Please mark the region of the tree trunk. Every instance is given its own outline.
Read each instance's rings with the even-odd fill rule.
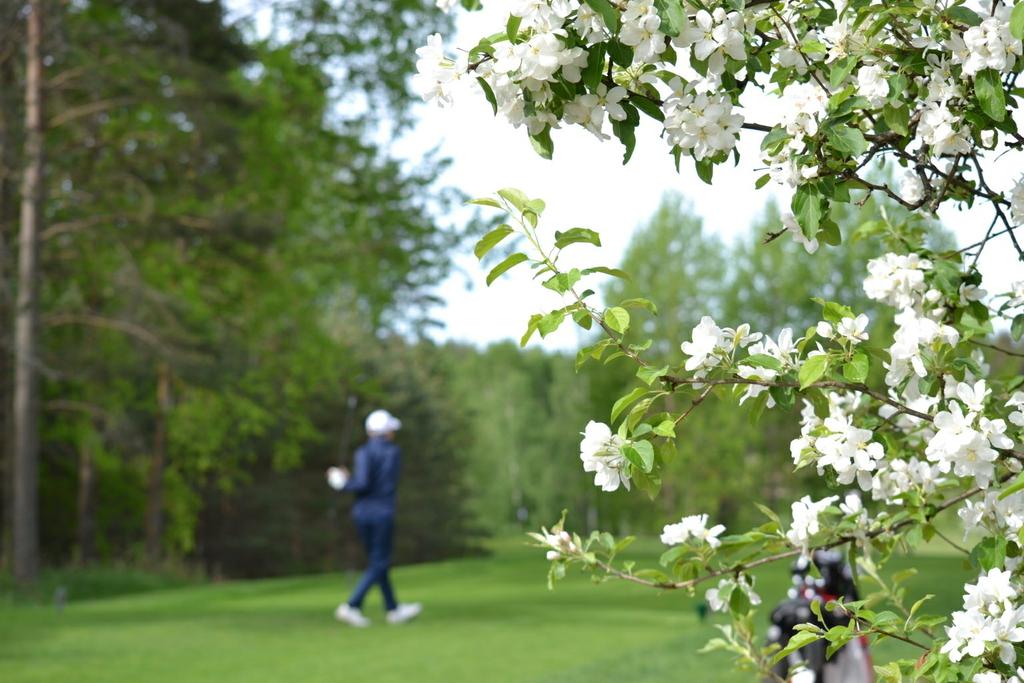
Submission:
[[[163,528],[163,480],[167,457],[167,416],[170,409],[171,375],[167,362],[160,362],[157,373],[157,408],[152,457],[150,464],[147,493],[146,528],[145,553],[147,562],[154,567],[161,559]]]
[[[96,488],[93,444],[89,438],[83,440],[79,447],[79,469],[77,511],[77,533],[78,555],[80,563],[84,565],[96,560],[95,543],[96,526],[95,511],[95,492]]]
[[[15,118],[18,114],[14,98],[10,96],[16,82],[14,67],[14,50],[0,54],[0,320],[12,320],[14,314],[11,246],[16,223],[14,181],[16,131]],[[12,558],[13,482],[13,419],[11,408],[13,404],[13,357],[5,351],[14,345],[8,330],[1,331],[0,348],[5,349],[0,355],[0,416],[0,496],[0,570],[8,569]]]
[[[39,296],[39,237],[42,227],[42,205],[44,157],[42,99],[42,0],[30,0],[27,21],[25,92],[25,167],[22,185],[18,289],[15,320],[15,379],[13,409],[14,433],[14,572],[16,580],[22,583],[33,582],[37,576],[39,565],[38,485],[39,452],[38,397],[39,379],[37,365],[39,357],[38,338]]]

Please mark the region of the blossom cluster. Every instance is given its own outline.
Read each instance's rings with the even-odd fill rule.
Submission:
[[[806,402],[801,413],[801,436],[791,442],[790,451],[795,464],[801,465],[810,459],[814,461],[820,475],[828,468],[834,471],[839,484],[848,485],[855,482],[865,491],[876,489],[873,474],[884,467],[885,451],[881,443],[871,440],[875,437],[871,430],[857,427],[854,423],[852,412],[860,401],[860,396],[855,393],[844,396],[833,391],[829,396],[829,416],[823,419],[818,418],[811,403]]]
[[[565,558],[580,552],[580,548],[575,542],[570,534],[566,530],[561,530],[553,533],[543,529],[542,533],[537,535],[542,544],[550,548],[546,553],[546,559],[552,561]]]
[[[620,485],[630,490],[630,475],[628,463],[621,450],[627,442],[612,431],[607,424],[590,420],[586,426],[580,446],[580,456],[585,472],[594,472],[594,484],[605,491],[616,491]]]
[[[914,12],[890,12],[884,3],[809,2],[702,5],[679,0],[625,0],[615,3],[581,0],[514,0],[503,5],[508,19],[500,31],[446,54],[441,37],[432,35],[419,54],[416,88],[425,100],[450,107],[464,88],[478,87],[497,113],[515,127],[524,127],[544,155],[553,152],[552,130],[579,125],[603,139],[615,134],[631,154],[641,113],[657,121],[670,154],[691,157],[703,174],[738,151],[737,142],[743,128],[765,134],[760,151],[770,179],[791,191],[808,190],[783,217],[785,227],[812,252],[824,227],[815,205],[835,196],[833,179],[849,178],[867,164],[863,157],[886,153],[904,167],[897,180],[877,186],[909,207],[931,207],[947,198],[952,180],[969,172],[949,157],[1000,148],[1000,142],[1020,143],[1013,131],[1024,123],[1014,104],[1013,80],[1024,65],[1020,35],[1011,20],[1011,7],[998,2],[980,12],[965,4],[916,2]],[[1014,221],[1024,219],[1024,188],[1019,181],[1004,201]],[[455,0],[438,0],[441,9],[451,10]]]
[[[719,524],[707,528],[708,514],[699,514],[684,517],[679,523],[665,525],[660,538],[663,544],[670,545],[677,545],[685,543],[691,540],[698,544],[706,544],[712,549],[720,547],[721,541],[717,538],[725,529],[725,525]]]
[[[998,449],[1007,450],[1013,448],[1015,442],[1006,435],[1007,425],[1003,419],[990,419],[981,415],[991,392],[983,379],[972,385],[964,382],[958,383],[954,390],[956,398],[947,398],[947,409],[937,413],[934,420],[935,432],[928,442],[926,455],[929,460],[936,463],[943,473],[951,471],[958,477],[974,477],[979,486],[987,488],[994,478],[996,461],[999,457]]]
[[[952,662],[958,662],[965,656],[977,658],[990,652],[995,653],[1004,664],[1013,664],[1016,660],[1014,644],[1024,641],[1024,605],[1020,604],[1017,584],[1010,571],[993,568],[979,577],[976,583],[966,585],[962,611],[955,612],[952,616],[952,625],[946,628],[948,639],[941,650]]]
[[[819,516],[838,499],[838,496],[829,496],[818,501],[813,501],[810,496],[805,496],[798,501],[792,503],[791,508],[792,523],[789,529],[786,533],[786,537],[789,542],[800,549],[805,556],[810,556],[810,546],[812,538],[821,531]]]

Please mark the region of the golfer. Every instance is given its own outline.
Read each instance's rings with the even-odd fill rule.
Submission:
[[[369,439],[355,452],[354,471],[351,475],[346,468],[331,467],[327,471],[327,483],[335,490],[355,493],[355,501],[352,507],[352,517],[368,557],[368,567],[347,602],[339,605],[335,612],[336,619],[355,627],[368,627],[371,621],[361,612],[364,598],[373,585],[379,585],[387,611],[386,619],[389,624],[401,624],[416,617],[422,610],[420,603],[398,604],[389,579],[396,492],[400,467],[400,451],[393,438],[402,422],[385,410],[375,410],[366,419],[365,426]]]

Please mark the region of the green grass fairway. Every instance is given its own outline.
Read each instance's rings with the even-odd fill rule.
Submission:
[[[379,598],[375,593],[366,610],[375,621],[374,627],[358,631],[333,622],[332,612],[356,577],[332,575],[176,588],[139,595],[71,603],[61,615],[49,607],[0,606],[0,680],[5,683],[174,682],[294,682],[345,681],[392,683],[563,683],[611,681],[637,683],[747,681],[751,677],[733,670],[728,656],[695,654],[714,632],[712,623],[699,624],[691,600],[681,593],[662,593],[618,582],[595,586],[588,579],[574,575],[549,594],[545,585],[546,564],[539,551],[508,542],[498,544],[492,557],[399,568],[394,577],[400,599],[423,602],[426,610],[418,622],[398,627],[384,626]],[[938,578],[930,585],[916,585],[912,592],[940,594],[936,607],[955,607],[966,572],[957,558],[921,557],[893,562],[890,570],[914,566]],[[762,575],[757,587],[769,605],[782,595],[788,578],[782,567]],[[653,544],[645,547],[650,557],[658,550]]]

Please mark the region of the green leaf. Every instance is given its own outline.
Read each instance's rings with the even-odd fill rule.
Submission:
[[[587,275],[595,273],[600,273],[608,275],[628,281],[632,279],[630,277],[625,271],[615,268],[600,266],[593,267],[587,268],[581,271],[583,275]]]
[[[1016,3],[1012,11],[1010,17],[1010,32],[1016,39],[1020,40],[1024,39],[1024,3]]]
[[[752,402],[748,404],[748,420],[751,425],[756,425],[759,421],[765,410],[771,393],[766,391],[758,395]]]
[[[654,4],[661,19],[660,31],[672,37],[678,36],[687,25],[686,13],[685,13],[680,0],[654,0]]]
[[[783,526],[780,517],[774,511],[762,504],[754,502],[759,511],[763,514],[771,521],[776,529],[781,529]]]
[[[576,310],[573,314],[573,320],[582,328],[586,330],[590,330],[592,326],[592,319],[589,313],[585,310]]]
[[[970,26],[977,26],[981,24],[982,20],[980,16],[970,9],[962,5],[956,5],[942,12],[946,17],[958,23]]]
[[[529,340],[537,329],[539,322],[543,316],[540,314],[535,314],[530,317],[527,328],[520,340],[520,346],[525,347]],[[578,371],[578,364],[577,369]]]
[[[636,467],[649,474],[653,470],[654,460],[654,454],[653,445],[648,441],[640,440],[631,443],[623,448],[623,455]]]
[[[824,218],[820,224],[820,238],[825,243],[834,246],[838,246],[842,241],[841,233],[838,225],[829,218]]]
[[[556,330],[561,324],[565,318],[565,314],[564,310],[561,309],[552,311],[545,315],[538,321],[537,328],[543,338]]]
[[[667,374],[669,369],[668,365],[658,367],[644,366],[639,369],[635,375],[649,386],[657,379]]]
[[[474,249],[474,254],[478,259],[482,259],[489,251],[506,237],[514,232],[513,228],[507,224],[503,224],[488,233],[478,241]]]
[[[641,95],[631,95],[628,101],[650,117],[660,122],[664,121],[664,114],[659,105],[647,98]]]
[[[793,635],[785,647],[775,654],[772,660],[773,664],[783,660],[790,654],[809,644],[821,639],[821,634],[814,632],[805,630],[801,630]]]
[[[993,69],[985,69],[975,75],[975,93],[982,111],[993,120],[998,122],[1003,121],[1006,115],[1006,108],[1005,93],[999,73]]]
[[[627,164],[631,157],[635,149],[636,141],[636,124],[629,121],[613,121],[612,125],[613,133],[622,143],[624,147],[623,165]]]
[[[699,178],[705,183],[711,185],[712,181],[714,169],[714,165],[709,159],[704,159],[700,160],[695,160],[695,169]]]
[[[819,229],[821,219],[824,213],[821,206],[822,200],[820,193],[810,185],[802,185],[796,190],[791,203],[791,207],[804,235],[809,239],[815,238]]]
[[[984,571],[988,571],[994,568],[1001,568],[1006,558],[1006,550],[1007,542],[1006,538],[1000,537],[987,537],[980,542],[971,550],[970,558],[973,563]]]
[[[830,83],[834,89],[839,88],[842,84],[852,72],[858,62],[857,57],[850,55],[835,62],[832,66],[830,74]]]
[[[529,136],[530,140],[535,151],[541,158],[548,160],[552,159],[554,146],[551,136],[551,132],[550,126],[546,126],[543,130],[538,133]]]
[[[585,2],[601,16],[605,24],[613,34],[617,33],[619,22],[619,14],[608,0],[585,0]]]
[[[784,127],[776,126],[766,135],[762,141],[761,146],[762,151],[771,156],[776,155],[791,136]]]
[[[1011,335],[1014,341],[1019,341],[1024,333],[1024,313],[1015,316],[1011,324]],[[1024,3],[1018,6],[1024,7]]]
[[[589,49],[587,57],[587,65],[582,73],[582,81],[590,92],[596,91],[601,81],[604,71],[606,52],[603,42],[598,44]]]
[[[833,148],[848,157],[856,157],[861,155],[867,150],[869,145],[863,134],[859,129],[847,126],[836,126],[827,128],[826,135],[830,144]]]
[[[514,43],[517,42],[518,31],[523,18],[515,15],[509,15],[506,26],[506,34],[510,42]]]
[[[629,329],[630,318],[629,314],[624,308],[618,307],[611,307],[604,312],[603,318],[606,325],[611,329],[619,334],[623,334]]]
[[[886,104],[883,110],[883,117],[890,130],[900,135],[909,135],[909,109],[905,106],[896,107]]]
[[[750,599],[746,591],[738,585],[732,591],[729,601],[729,608],[731,613],[737,616],[742,616],[748,614],[752,606]]]
[[[647,299],[640,297],[623,300],[619,306],[626,307],[642,308],[647,310],[654,315],[658,314],[657,308],[654,303]]]
[[[621,413],[630,405],[648,392],[648,389],[641,387],[635,387],[632,391],[618,399],[613,405],[610,415],[610,421],[614,422]]]
[[[668,438],[675,438],[675,423],[671,420],[664,420],[655,427],[652,432],[656,435]]]
[[[854,354],[851,360],[844,365],[843,370],[844,377],[852,382],[861,383],[865,382],[868,375],[870,364],[869,357],[863,352],[858,350]]]
[[[614,63],[624,68],[629,68],[632,64],[634,52],[633,49],[623,44],[616,39],[606,43],[607,52]],[[601,0],[603,3],[605,0]]]
[[[563,232],[555,232],[556,239],[555,244],[557,248],[562,249],[571,244],[578,243],[588,243],[597,246],[601,246],[601,242],[599,234],[595,231],[590,229],[576,227]]]
[[[477,77],[477,81],[484,93],[485,97],[492,107],[493,114],[496,116],[498,109],[495,95],[489,83],[483,77]]]
[[[1002,500],[1019,491],[1024,489],[1024,474],[1019,474],[1014,481],[1014,482],[1002,490],[999,494],[998,499]]]
[[[817,381],[823,376],[828,367],[828,356],[822,353],[821,355],[813,356],[805,360],[798,373],[798,377],[800,384],[800,389],[803,390]]]
[[[504,210],[504,207],[500,203],[495,200],[491,198],[476,198],[465,202],[470,205],[475,205],[486,206]]]
[[[522,212],[530,200],[522,191],[515,188],[504,188],[498,191],[498,195],[505,199],[514,207],[519,211]]]
[[[573,269],[567,272],[557,274],[543,283],[544,287],[561,294],[568,292],[579,280],[581,276],[579,269]]]
[[[512,268],[529,259],[524,253],[514,253],[495,266],[488,274],[486,278],[487,287],[491,285],[493,281]]]
[[[761,367],[774,370],[782,370],[782,363],[777,358],[764,354],[755,354],[743,359],[740,363],[755,367]]]
[[[811,299],[823,307],[823,316],[826,321],[833,323],[839,323],[843,318],[850,317],[855,317],[851,308],[842,304],[830,301],[826,301],[818,297]]]

